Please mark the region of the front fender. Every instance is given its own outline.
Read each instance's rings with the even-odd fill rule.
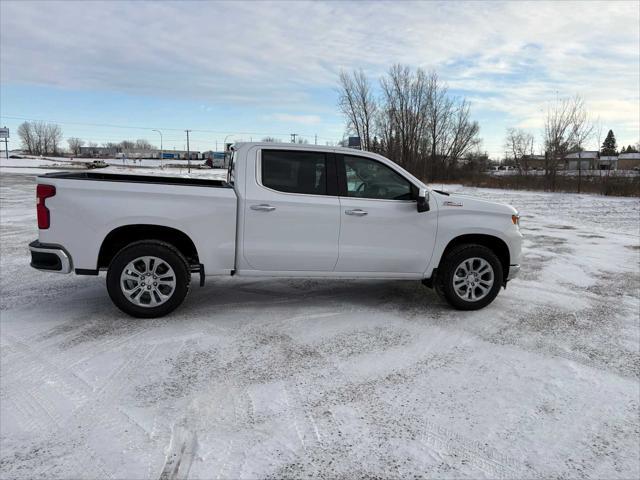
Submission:
[[[433,255],[429,264],[424,273],[425,278],[431,278],[434,268],[437,268],[447,247],[451,242],[464,235],[484,235],[497,238],[503,241],[509,250],[510,264],[519,263],[521,252],[521,244],[522,236],[517,226],[513,225],[510,215],[502,213],[464,210],[460,209],[456,211],[441,209],[438,225],[438,231]]]

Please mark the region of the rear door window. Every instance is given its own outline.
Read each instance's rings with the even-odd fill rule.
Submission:
[[[263,186],[278,191],[288,193],[327,195],[327,173],[326,154],[319,152],[289,151],[268,150],[262,150],[261,157],[261,180]]]

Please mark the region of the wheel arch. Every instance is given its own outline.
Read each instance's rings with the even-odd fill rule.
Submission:
[[[107,234],[100,247],[98,258],[98,269],[103,268],[108,268],[113,258],[121,249],[130,244],[142,240],[158,240],[163,241],[172,245],[182,253],[190,265],[197,265],[200,263],[197,249],[191,238],[183,232],[174,228],[160,225],[146,224],[131,224],[116,228]]]
[[[455,248],[461,245],[468,244],[475,244],[484,246],[490,249],[499,258],[503,272],[503,280],[508,278],[510,263],[510,254],[508,246],[506,242],[500,238],[496,236],[488,234],[465,234],[451,239],[443,251],[438,264],[438,268],[442,263],[443,259]]]

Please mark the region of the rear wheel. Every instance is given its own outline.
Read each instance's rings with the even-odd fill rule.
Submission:
[[[186,296],[190,288],[190,273],[186,259],[177,249],[168,243],[157,241],[140,241],[129,245],[116,254],[109,267],[107,274],[107,286],[108,292],[114,304],[124,312],[135,317],[146,318],[160,317],[169,313],[179,306]]]
[[[438,271],[438,277],[436,281],[436,291],[453,307],[462,310],[476,310],[484,307],[493,301],[497,295],[503,283],[503,272],[501,263],[493,251],[484,246],[471,244],[456,247],[444,258]]]

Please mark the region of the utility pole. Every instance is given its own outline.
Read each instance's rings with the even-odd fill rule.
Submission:
[[[190,173],[190,158],[189,139],[189,134],[191,130],[186,129],[185,131],[187,135],[187,150],[188,168],[188,173]]]
[[[299,135],[295,133],[291,133],[290,136],[291,134],[291,143],[296,143],[296,137]]]
[[[161,143],[160,146],[160,164],[161,170],[163,167],[163,136],[161,131],[157,129],[152,130],[160,134]]]
[[[318,138],[316,133],[315,135],[315,139],[314,144],[317,145],[317,138]]]
[[[578,180],[578,193],[581,193],[581,170],[582,172],[581,163],[582,165],[581,158],[581,150],[578,154],[578,173],[579,171]]]

